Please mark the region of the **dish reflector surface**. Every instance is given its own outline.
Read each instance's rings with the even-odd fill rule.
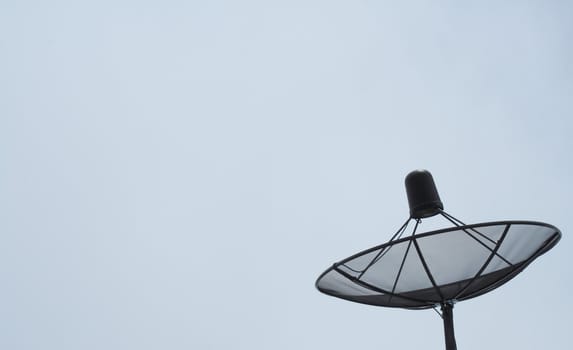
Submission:
[[[466,300],[481,295],[502,285],[514,277],[535,259],[553,247],[560,239],[561,233],[556,227],[544,223],[525,221],[505,221],[461,226],[413,235],[386,243],[359,253],[336,263],[318,278],[316,285],[321,292],[347,300],[371,305],[417,309],[429,308],[445,302]]]

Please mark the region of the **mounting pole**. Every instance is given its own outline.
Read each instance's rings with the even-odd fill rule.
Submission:
[[[453,313],[453,302],[444,302],[441,306],[442,315],[444,326],[445,341],[446,345],[446,350],[457,350],[457,346],[456,344],[454,332]]]

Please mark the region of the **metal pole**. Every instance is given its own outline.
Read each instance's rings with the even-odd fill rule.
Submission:
[[[444,325],[445,342],[446,344],[446,350],[457,350],[454,332],[453,313],[453,302],[446,302],[441,305],[442,316]]]

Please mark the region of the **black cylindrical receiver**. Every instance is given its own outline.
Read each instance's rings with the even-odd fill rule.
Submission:
[[[426,170],[415,170],[408,174],[405,179],[405,184],[410,210],[410,217],[418,219],[433,216],[439,213],[443,208],[443,204],[441,201],[432,176],[430,172]]]

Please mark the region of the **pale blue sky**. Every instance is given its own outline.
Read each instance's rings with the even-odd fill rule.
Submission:
[[[454,312],[459,349],[569,349],[573,309],[570,253],[573,129],[573,5],[565,1],[388,2],[381,1],[5,1],[0,2],[0,347],[4,349],[385,349],[443,349],[442,322],[433,311],[410,311],[370,307],[327,297],[314,289],[315,278],[333,262],[387,240],[409,215],[402,178],[411,170],[424,167],[432,171],[447,211],[467,222],[513,219],[541,220],[558,226],[565,234],[560,244],[510,283],[485,296],[458,304]]]

